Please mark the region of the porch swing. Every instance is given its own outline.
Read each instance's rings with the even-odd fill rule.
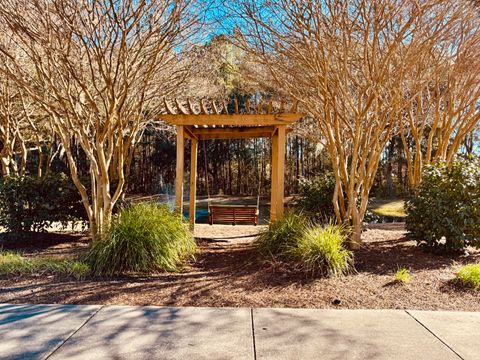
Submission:
[[[214,223],[221,224],[230,224],[234,226],[238,224],[248,224],[257,226],[259,222],[259,213],[260,191],[261,184],[260,179],[260,174],[257,175],[258,184],[257,195],[257,201],[256,205],[248,205],[240,204],[230,205],[212,204],[208,179],[207,162],[205,140],[203,142],[206,188],[207,192],[208,212],[208,221],[210,225],[214,225]],[[257,170],[258,166],[256,166]]]

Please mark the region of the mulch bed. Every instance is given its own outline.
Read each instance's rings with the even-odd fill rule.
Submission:
[[[134,276],[111,279],[88,279],[80,281],[54,276],[28,276],[13,278],[0,278],[0,302],[21,303],[108,304],[137,305],[240,307],[260,307],[397,309],[451,310],[480,311],[480,292],[463,288],[455,282],[455,270],[463,263],[480,262],[480,251],[470,249],[469,254],[449,257],[427,253],[405,238],[404,224],[396,223],[371,226],[364,233],[364,247],[355,253],[356,273],[340,278],[312,279],[284,264],[267,261],[259,257],[251,245],[251,227],[244,237],[240,237],[241,227],[220,228],[224,234],[213,241],[207,239],[208,231],[200,230],[199,251],[195,262],[191,262],[181,273],[156,275],[147,277]],[[69,236],[63,241],[35,246],[31,243],[27,248],[29,256],[63,256],[80,253],[88,247],[86,238]],[[393,284],[393,276],[399,267],[410,268],[413,280],[407,285]]]

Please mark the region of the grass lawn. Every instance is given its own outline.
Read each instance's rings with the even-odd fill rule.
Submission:
[[[369,209],[375,214],[380,216],[393,217],[405,218],[407,215],[404,208],[404,199],[373,199],[369,205]]]

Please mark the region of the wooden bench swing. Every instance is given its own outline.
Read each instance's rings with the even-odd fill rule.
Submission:
[[[271,178],[272,182],[270,209],[270,220],[273,221],[282,216],[284,208],[284,197],[285,147],[286,142],[287,126],[293,124],[305,115],[297,112],[298,101],[294,103],[287,111],[282,101],[275,110],[272,101],[264,102],[260,100],[254,105],[247,99],[240,112],[237,99],[233,99],[228,105],[226,101],[202,100],[195,104],[188,100],[181,102],[176,99],[173,103],[164,99],[164,111],[159,118],[176,127],[177,132],[175,200],[175,208],[178,213],[183,213],[184,148],[186,139],[191,140],[190,199],[189,214],[191,228],[195,226],[197,161],[198,142],[201,140],[224,139],[272,138],[272,149]],[[210,196],[208,208],[210,224],[250,224],[257,225],[259,221],[259,197],[257,197],[257,205],[230,205],[210,204]]]
[[[219,224],[230,224],[234,225],[241,224],[247,224],[258,225],[259,217],[259,211],[258,206],[252,205],[208,205],[208,217],[210,225]]]

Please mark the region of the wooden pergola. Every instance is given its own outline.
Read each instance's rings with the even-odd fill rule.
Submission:
[[[191,140],[190,200],[189,213],[190,223],[193,227],[195,222],[196,200],[197,162],[198,140],[221,139],[272,138],[272,163],[271,172],[272,176],[270,220],[274,220],[282,216],[284,209],[284,185],[286,136],[289,131],[286,127],[294,123],[305,115],[297,112],[297,102],[286,111],[284,104],[280,104],[278,110],[274,112],[272,102],[260,103],[253,108],[248,101],[245,107],[240,113],[237,100],[232,105],[233,111],[229,112],[226,102],[207,101],[201,100],[196,106],[188,99],[184,105],[175,99],[174,106],[165,99],[165,107],[164,114],[159,117],[172,125],[176,126],[177,133],[176,150],[177,161],[176,165],[175,208],[177,212],[182,213],[183,207],[184,150],[185,140]]]

